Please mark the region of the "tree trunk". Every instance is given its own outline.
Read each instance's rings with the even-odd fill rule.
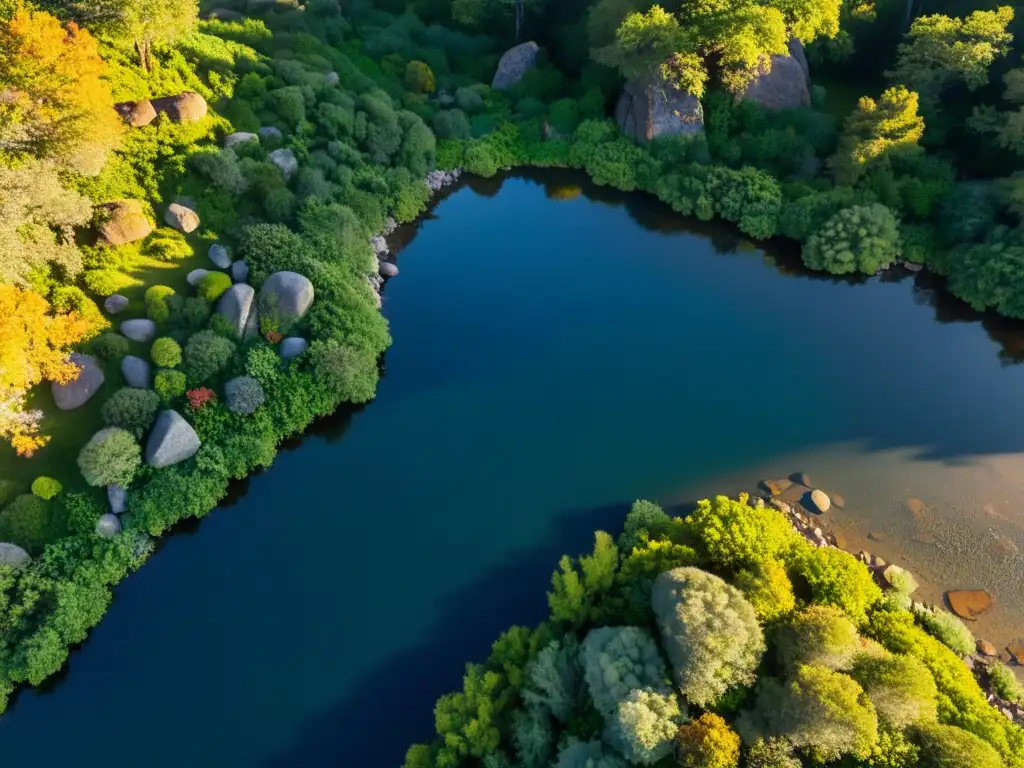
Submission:
[[[524,11],[524,7],[523,0],[518,0],[515,4],[515,22],[516,26],[515,33],[515,40],[517,44],[519,42],[520,32]]]
[[[147,40],[140,39],[135,41],[135,49],[139,59],[140,67],[148,74],[151,70],[151,43]]]

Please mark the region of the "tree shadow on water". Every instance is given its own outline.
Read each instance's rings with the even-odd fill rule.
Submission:
[[[620,531],[629,504],[624,502],[560,513],[553,520],[556,529],[541,546],[509,554],[502,563],[483,573],[473,582],[448,595],[423,643],[397,653],[377,667],[366,670],[339,701],[304,724],[293,744],[282,753],[263,761],[258,768],[294,768],[298,766],[342,766],[354,768],[399,768],[411,743],[428,741],[434,736],[432,707],[439,696],[460,688],[467,661],[484,662],[497,635],[513,624],[535,625],[548,615],[544,594],[550,587],[550,575],[563,553],[577,554],[591,549],[593,530]]]

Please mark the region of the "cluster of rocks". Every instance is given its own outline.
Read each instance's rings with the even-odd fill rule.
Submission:
[[[271,274],[264,282],[258,298],[254,289],[245,282],[237,282],[221,295],[216,307],[217,313],[229,323],[239,338],[257,335],[259,331],[259,321],[260,305],[267,311],[272,309],[281,320],[288,324],[303,317],[314,300],[314,288],[310,280],[299,273],[284,271]],[[245,267],[246,275],[249,267]]]
[[[187,91],[176,95],[155,99],[145,99],[115,104],[114,109],[131,127],[142,127],[150,124],[160,115],[164,115],[170,121],[176,123],[198,122],[208,114],[208,106],[204,98],[198,93]]]
[[[436,193],[455,183],[461,177],[461,169],[456,168],[450,171],[434,170],[427,175],[425,182],[428,188],[434,193]]]

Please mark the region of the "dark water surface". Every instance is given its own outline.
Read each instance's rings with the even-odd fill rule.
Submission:
[[[858,285],[788,273],[719,229],[697,233],[650,201],[600,191],[598,200],[514,178],[456,192],[441,203],[400,256],[402,274],[388,285],[384,304],[395,338],[377,400],[350,419],[337,415],[241,488],[242,498],[167,542],[143,569],[118,588],[113,607],[49,692],[23,692],[0,725],[0,751],[7,766],[275,768],[279,766],[397,767],[409,742],[429,736],[435,696],[458,685],[464,660],[484,657],[493,637],[508,624],[541,619],[549,576],[559,554],[587,549],[594,527],[616,526],[629,500],[688,498],[756,480],[762,466],[817,472],[848,498],[848,527],[880,526],[899,515],[888,507],[904,495],[923,497],[956,530],[971,528],[973,512],[944,513],[943,478],[976,466],[1007,499],[977,535],[996,527],[1014,548],[1024,546],[1014,469],[1024,465],[1024,368],[1008,364],[1019,337],[1013,325],[947,322],[971,317],[929,288],[926,276],[903,274]],[[928,473],[917,490],[898,478],[915,466]],[[998,603],[1008,626],[1017,620],[1019,605]],[[910,540],[911,532],[895,527],[892,541]],[[1001,476],[985,462],[1000,453]]]

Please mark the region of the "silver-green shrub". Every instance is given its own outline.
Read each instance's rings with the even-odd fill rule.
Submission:
[[[563,638],[554,640],[538,653],[537,658],[528,665],[526,672],[527,682],[522,694],[527,705],[542,707],[563,724],[568,722],[582,697],[583,676],[580,664],[580,645],[574,636],[568,635]]]
[[[582,643],[581,660],[588,689],[596,709],[607,718],[614,714],[619,703],[628,697],[631,691],[643,688],[666,691],[668,680],[667,673],[655,642],[646,631],[637,627],[602,627],[590,631]]]
[[[605,741],[616,748],[629,762],[640,765],[653,765],[672,753],[675,738],[682,716],[675,693],[662,693],[647,689],[632,690],[624,700],[620,701],[613,716],[606,721],[604,736]]]

